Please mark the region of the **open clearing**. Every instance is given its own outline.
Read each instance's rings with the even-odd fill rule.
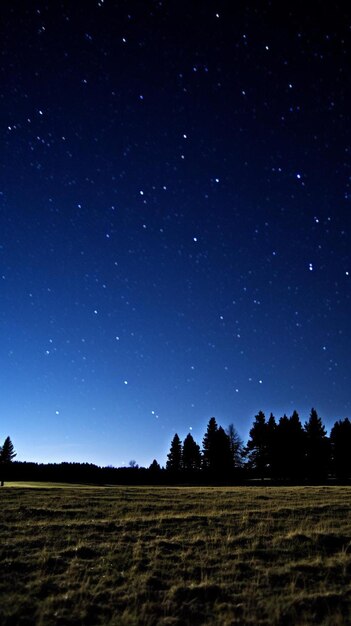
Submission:
[[[20,483],[15,490],[8,485],[1,489],[1,537],[0,622],[3,626],[98,625],[108,626],[195,625],[288,625],[319,624],[337,626],[351,623],[351,544],[350,487],[213,487],[209,488],[143,487],[92,487],[39,485]]]

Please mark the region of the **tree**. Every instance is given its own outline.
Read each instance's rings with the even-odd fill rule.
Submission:
[[[201,454],[199,445],[195,441],[190,433],[189,433],[184,440],[183,444],[182,453],[182,468],[187,471],[192,471],[201,469]]]
[[[307,477],[313,480],[322,480],[327,477],[329,462],[329,454],[330,450],[329,445],[329,441],[326,434],[326,430],[321,419],[318,415],[316,410],[312,408],[308,422],[305,423],[304,428],[306,436],[306,469]]]
[[[255,420],[249,434],[250,438],[248,441],[246,448],[249,459],[249,464],[256,474],[263,479],[267,472],[269,465],[269,433],[264,413],[261,411],[255,416]]]
[[[270,436],[271,442],[271,446],[269,454],[272,471],[272,477],[288,480],[300,480],[304,477],[305,463],[305,434],[297,412],[295,410],[290,418],[285,414],[280,418],[279,422],[272,431]]]
[[[207,470],[212,470],[213,468],[215,453],[215,445],[216,447],[215,439],[215,435],[218,429],[218,426],[215,418],[211,417],[208,424],[206,432],[203,439],[202,446],[202,452],[203,468]]]
[[[180,439],[177,433],[173,437],[171,444],[170,451],[167,456],[166,469],[168,470],[178,472],[181,468],[182,450],[181,443]]]
[[[156,473],[162,470],[159,464],[155,458],[150,465],[148,469],[152,472],[155,473]]]
[[[229,439],[229,442],[232,460],[233,468],[238,469],[243,466],[244,448],[243,442],[233,424],[229,424],[228,428],[226,433]]]
[[[11,463],[13,459],[16,455],[13,444],[9,436],[6,438],[2,447],[0,447],[0,461],[1,471],[3,472],[6,467]],[[1,482],[1,486],[5,485],[4,484],[4,480],[2,477]]]
[[[232,457],[229,438],[222,427],[218,427],[215,417],[211,417],[209,421],[205,435],[203,439],[203,468],[214,476],[222,479],[226,474],[231,472],[233,468]]]
[[[223,478],[231,474],[233,470],[233,459],[231,449],[229,436],[225,432],[223,428],[220,425],[218,429],[215,433],[214,440],[212,466],[211,470],[220,478]]]
[[[343,420],[336,421],[331,431],[330,436],[332,460],[332,465],[336,478],[344,480],[351,477],[351,423],[347,417]]]

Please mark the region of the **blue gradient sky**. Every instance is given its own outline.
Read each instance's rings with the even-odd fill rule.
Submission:
[[[122,466],[132,459],[146,466],[156,457],[162,465],[175,431],[183,438],[190,430],[199,444],[212,414],[225,427],[232,422],[245,440],[254,416],[261,409],[278,417],[297,408],[303,422],[314,405],[327,426],[350,414],[350,214],[351,204],[350,11],[318,1],[309,7],[295,2],[178,2],[89,1],[85,2],[3,2],[0,10],[5,27],[1,45],[0,325],[0,437],[11,436],[20,460],[51,461],[84,461]]]

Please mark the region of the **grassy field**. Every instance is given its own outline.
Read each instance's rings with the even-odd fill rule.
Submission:
[[[118,487],[86,488],[40,484],[40,488],[22,484],[6,486],[0,490],[1,532],[0,622],[2,626],[87,624],[92,626],[161,625],[280,625],[320,624],[334,626],[351,624],[351,487],[292,487],[182,488]]]

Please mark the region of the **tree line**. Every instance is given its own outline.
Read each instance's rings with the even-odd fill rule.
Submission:
[[[232,423],[226,431],[218,425],[214,417],[210,418],[202,443],[202,448],[197,444],[190,433],[181,441],[177,433],[173,437],[167,459],[166,470],[173,473],[206,473],[209,477],[231,481],[237,478],[255,478],[289,482],[326,481],[330,476],[342,481],[351,477],[351,423],[348,418],[335,422],[328,438],[326,429],[316,410],[312,408],[309,418],[303,426],[296,410],[290,417],[284,414],[278,421],[271,413],[268,419],[261,410],[255,417],[245,446]]]
[[[316,410],[312,408],[308,419],[303,425],[296,410],[290,417],[283,415],[278,421],[271,413],[268,420],[262,410],[255,416],[246,446],[232,423],[225,430],[219,425],[214,417],[210,417],[201,447],[189,432],[182,442],[177,432],[172,438],[165,468],[161,467],[155,458],[148,468],[138,466],[134,460],[129,463],[129,467],[101,467],[87,463],[42,464],[12,461],[16,455],[11,439],[7,437],[0,449],[0,485],[6,480],[32,480],[74,482],[89,482],[101,484],[170,484],[180,483],[207,484],[217,482],[232,484],[244,484],[251,479],[291,483],[324,482],[331,478],[341,482],[351,479],[351,423],[348,418],[335,422],[328,437],[326,429]]]

